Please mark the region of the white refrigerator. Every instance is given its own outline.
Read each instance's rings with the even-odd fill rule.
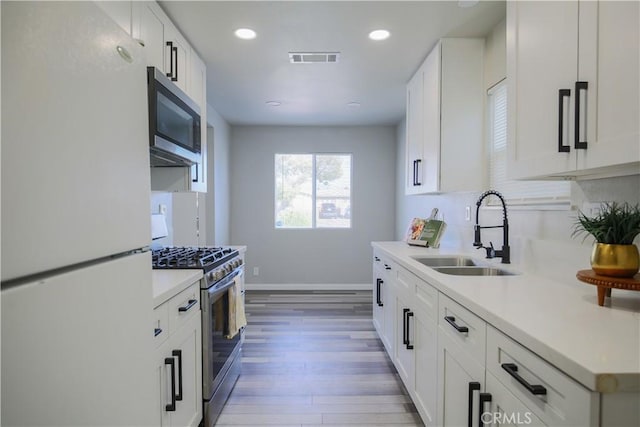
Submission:
[[[2,102],[1,201],[1,424],[8,426],[138,426],[153,425],[160,411],[154,391],[151,262],[147,248],[151,240],[149,208],[150,184],[146,76],[144,50],[92,2],[1,2],[1,86]]]

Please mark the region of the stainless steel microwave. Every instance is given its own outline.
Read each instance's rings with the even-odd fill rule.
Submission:
[[[201,163],[201,132],[200,109],[194,101],[165,76],[163,72],[154,67],[147,67],[150,152],[152,166],[189,166]]]

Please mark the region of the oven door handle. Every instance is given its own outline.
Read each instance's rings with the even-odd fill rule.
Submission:
[[[224,278],[224,282],[220,285],[216,284],[215,286],[210,287],[207,291],[209,298],[218,294],[226,290],[230,287],[235,283],[235,278],[242,275],[244,269],[238,269]]]

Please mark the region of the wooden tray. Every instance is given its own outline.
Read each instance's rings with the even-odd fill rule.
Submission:
[[[577,272],[576,276],[580,281],[597,286],[598,302],[599,307],[604,305],[605,295],[610,297],[612,288],[628,290],[640,291],[640,274],[637,274],[629,278],[621,278],[597,275],[592,269],[588,270],[581,270]]]

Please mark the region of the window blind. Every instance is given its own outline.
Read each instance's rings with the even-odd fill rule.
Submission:
[[[490,187],[502,193],[509,205],[568,205],[570,201],[570,182],[546,181],[519,181],[507,179],[507,87],[505,79],[488,90],[488,102],[489,154]]]

